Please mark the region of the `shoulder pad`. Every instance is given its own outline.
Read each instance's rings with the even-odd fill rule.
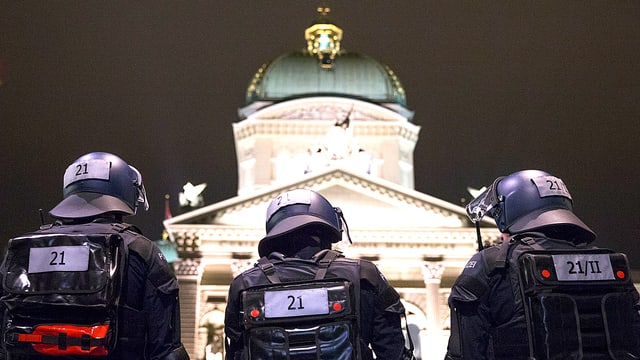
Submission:
[[[360,266],[360,278],[370,283],[375,288],[376,296],[376,302],[380,307],[386,311],[393,312],[402,313],[404,312],[404,308],[400,302],[400,297],[396,290],[390,285],[385,277],[375,264],[366,260],[359,260]]]
[[[386,278],[382,275],[379,271],[377,267],[371,262],[367,260],[359,260],[360,270],[360,275],[361,279],[364,279],[375,285]]]
[[[477,301],[485,295],[489,289],[487,285],[475,277],[462,274],[456,280],[449,297],[450,301],[457,303],[469,303]]]
[[[155,286],[163,293],[169,293],[177,289],[177,281],[170,269],[170,267],[160,249],[148,239],[140,234],[129,236],[129,239],[125,239],[125,243],[128,243],[128,247],[129,251],[134,252],[140,256],[144,261],[148,270],[147,276],[151,282]]]

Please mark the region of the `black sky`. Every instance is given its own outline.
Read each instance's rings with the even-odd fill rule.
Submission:
[[[251,77],[263,63],[284,53],[305,47],[303,32],[314,18],[318,1],[4,1],[0,1],[0,127],[2,160],[0,166],[0,242],[40,225],[38,209],[50,210],[61,198],[62,175],[67,165],[89,151],[113,151],[142,171],[152,210],[132,218],[151,239],[160,237],[165,192],[173,195],[172,211],[178,214],[177,196],[186,181],[209,183],[204,195],[207,205],[235,196],[237,181],[232,129]],[[603,1],[439,1],[332,1],[332,17],[344,30],[343,48],[368,55],[393,68],[407,91],[408,107],[415,112],[414,122],[422,127],[415,154],[416,190],[459,205],[468,185],[479,187],[490,183],[495,177],[526,168],[544,169],[564,179],[573,194],[576,213],[600,235],[597,245],[617,248],[628,253],[635,267],[640,267],[640,226],[638,217],[640,180],[640,0]]]

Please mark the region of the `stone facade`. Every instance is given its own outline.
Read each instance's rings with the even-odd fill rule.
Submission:
[[[296,188],[310,188],[322,194],[343,211],[354,243],[350,245],[346,239],[336,245],[346,256],[373,260],[401,295],[408,311],[409,328],[417,345],[416,354],[422,359],[423,348],[429,347],[431,356],[444,350],[449,321],[446,301],[450,287],[468,259],[476,250],[476,231],[462,207],[413,190],[413,150],[418,138],[419,127],[409,122],[406,117],[383,106],[358,100],[335,97],[318,97],[290,100],[258,110],[233,125],[238,159],[238,196],[176,216],[163,222],[170,238],[177,245],[180,258],[176,265],[181,291],[183,340],[193,359],[214,359],[222,356],[224,312],[228,287],[233,277],[254,263],[257,258],[257,243],[264,235],[265,212],[271,199],[282,192]],[[483,239],[498,239],[498,231],[486,223],[483,229]]]

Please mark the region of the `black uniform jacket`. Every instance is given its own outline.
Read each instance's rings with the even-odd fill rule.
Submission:
[[[405,342],[401,327],[401,315],[405,312],[398,293],[391,286],[373,263],[363,260],[356,260],[341,258],[349,262],[349,266],[340,266],[341,271],[329,265],[325,278],[350,278],[345,274],[337,273],[346,269],[356,274],[356,279],[360,278],[360,317],[359,322],[361,345],[362,359],[373,359],[372,349],[378,359],[394,360],[399,359],[403,351]],[[244,345],[241,309],[241,293],[250,286],[265,285],[270,283],[259,267],[253,267],[235,278],[230,287],[225,319],[225,332],[227,337],[226,352],[226,359],[240,359]],[[313,263],[306,262],[304,267],[299,266],[292,270],[293,262],[275,262],[276,272],[282,282],[313,279],[318,269]],[[299,257],[311,258],[300,254],[312,255],[320,248],[311,249],[307,248],[298,253]]]

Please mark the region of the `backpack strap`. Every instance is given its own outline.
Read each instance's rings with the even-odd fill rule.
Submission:
[[[528,236],[526,237],[520,238],[519,241],[531,247],[535,250],[545,250],[542,246],[537,243],[533,237]]]
[[[315,280],[319,280],[323,279],[326,275],[328,268],[333,261],[341,255],[339,252],[331,250],[327,250],[317,254],[323,257],[316,261],[318,264],[318,270],[315,277]],[[313,259],[316,259],[315,255]]]
[[[104,226],[110,229],[112,233],[118,234],[121,240],[121,246],[116,247],[122,252],[119,255],[120,268],[119,289],[117,292],[116,303],[119,308],[123,305],[129,304],[128,294],[123,288],[128,281],[129,261],[129,250],[140,253],[146,261],[151,252],[150,250],[145,250],[141,243],[143,242],[135,241],[137,235],[141,233],[137,227],[126,223],[105,223]],[[119,325],[116,329],[116,338],[121,337]],[[118,318],[120,315],[120,309],[118,312]],[[94,226],[100,223],[93,223]],[[123,329],[126,333],[126,329]]]
[[[261,257],[256,264],[261,270],[270,282],[270,283],[274,284],[281,283],[280,279],[276,273],[276,269],[273,263],[269,261],[268,257]]]
[[[509,241],[505,241],[497,245],[486,248],[483,251],[485,261],[487,265],[487,269],[488,273],[491,273],[496,270],[506,269],[508,262],[507,258],[511,242]]]
[[[314,279],[319,280],[324,279],[331,263],[337,258],[341,256],[341,253],[337,251],[327,249],[319,252],[310,259],[318,264],[318,271],[317,271]],[[261,257],[261,258],[257,260],[256,267],[257,265],[272,284],[282,283],[276,272],[276,267],[269,257]],[[275,257],[278,262],[289,261],[280,254],[272,253],[270,257]]]
[[[489,273],[490,273],[497,269],[503,269],[507,267],[508,263],[509,250],[513,245],[517,245],[518,242],[528,246],[536,250],[545,250],[542,246],[536,242],[534,237],[530,236],[523,236],[517,235],[512,237],[507,241],[505,241],[493,248],[488,248],[485,252],[485,259],[488,265]]]
[[[404,319],[405,326],[408,342],[409,347],[404,347],[403,349],[402,360],[416,360],[414,353],[414,345],[413,340],[411,335],[407,318],[406,314],[407,313],[403,311],[402,316]]]
[[[120,233],[134,226],[124,223],[111,223],[111,227],[116,231],[119,233]]]

